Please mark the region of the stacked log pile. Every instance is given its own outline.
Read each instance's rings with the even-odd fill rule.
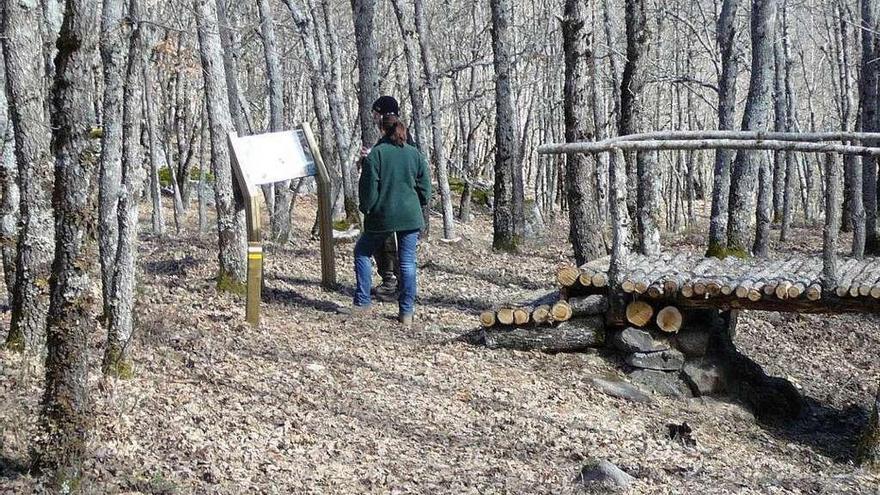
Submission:
[[[759,309],[804,312],[880,312],[880,258],[844,259],[840,260],[838,281],[834,287],[824,288],[822,281],[822,261],[820,257],[792,256],[780,259],[707,258],[695,253],[664,253],[658,256],[633,255],[621,276],[620,290],[631,299],[669,300],[680,306],[729,309]],[[605,257],[579,267],[565,266],[557,272],[557,279],[565,295],[603,294],[607,291],[609,258]]]

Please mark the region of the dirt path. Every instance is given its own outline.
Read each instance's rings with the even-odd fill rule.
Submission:
[[[659,399],[651,404],[634,404],[603,395],[585,383],[588,375],[616,373],[614,367],[596,354],[555,355],[487,350],[451,341],[474,326],[476,311],[496,301],[551,286],[555,266],[566,257],[563,233],[555,231],[518,257],[490,253],[488,218],[462,229],[467,241],[458,247],[432,243],[420,255],[420,303],[416,327],[407,331],[395,324],[396,306],[382,303],[376,317],[367,322],[335,314],[336,306],[349,304],[352,284],[350,245],[338,250],[341,293],[322,292],[316,241],[298,241],[290,248],[268,250],[265,324],[257,331],[243,324],[241,300],[216,293],[211,280],[215,257],[211,240],[191,238],[159,242],[147,239],[143,246],[135,379],[122,383],[99,378],[100,330],[95,336],[92,384],[96,422],[88,474],[94,493],[578,493],[573,480],[589,458],[607,458],[639,479],[629,493],[877,493],[880,480],[853,467],[848,457],[870,396],[880,377],[878,319],[865,317],[821,317],[756,313],[743,319],[737,340],[743,351],[774,374],[792,379],[811,399],[813,415],[796,427],[783,430],[763,428],[741,407],[712,400]],[[39,367],[32,361],[0,350],[0,493],[26,493],[35,490],[35,481],[19,471],[32,436],[40,392]],[[692,426],[697,447],[686,447],[665,437],[666,424],[684,421]]]

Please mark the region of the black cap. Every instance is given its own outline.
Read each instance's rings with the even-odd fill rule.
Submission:
[[[390,96],[381,96],[372,104],[372,110],[382,115],[398,115],[400,111],[398,103],[396,99]]]

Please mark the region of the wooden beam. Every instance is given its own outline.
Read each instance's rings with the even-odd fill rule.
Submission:
[[[594,154],[616,150],[638,151],[655,150],[709,150],[716,149],[784,151],[818,153],[832,153],[868,156],[880,156],[880,148],[872,147],[836,144],[821,142],[804,142],[769,140],[704,139],[706,140],[682,140],[612,141],[588,142],[542,145],[537,150],[538,154],[568,154],[585,153]]]

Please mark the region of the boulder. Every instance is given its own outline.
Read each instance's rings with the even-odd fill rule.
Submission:
[[[638,368],[665,371],[676,371],[681,369],[685,361],[684,355],[679,351],[672,349],[663,351],[645,353],[641,352],[637,352],[630,354],[625,358],[625,362],[631,366]]]
[[[688,398],[693,396],[691,389],[688,384],[683,381],[678,372],[669,372],[645,369],[639,369],[629,374],[630,380],[640,388],[651,393],[664,396]]]
[[[720,393],[726,389],[722,369],[718,364],[704,360],[688,361],[683,367],[681,375],[690,387],[693,393],[698,396],[710,395]]]
[[[657,332],[633,327],[628,327],[619,332],[615,333],[612,339],[612,343],[619,351],[630,353],[639,352],[644,353],[668,350],[671,348],[669,340],[666,336],[662,335]]]
[[[584,466],[581,471],[575,482],[585,485],[589,485],[595,483],[604,484],[616,488],[624,489],[629,487],[636,479],[607,460],[603,460],[596,463]]]

